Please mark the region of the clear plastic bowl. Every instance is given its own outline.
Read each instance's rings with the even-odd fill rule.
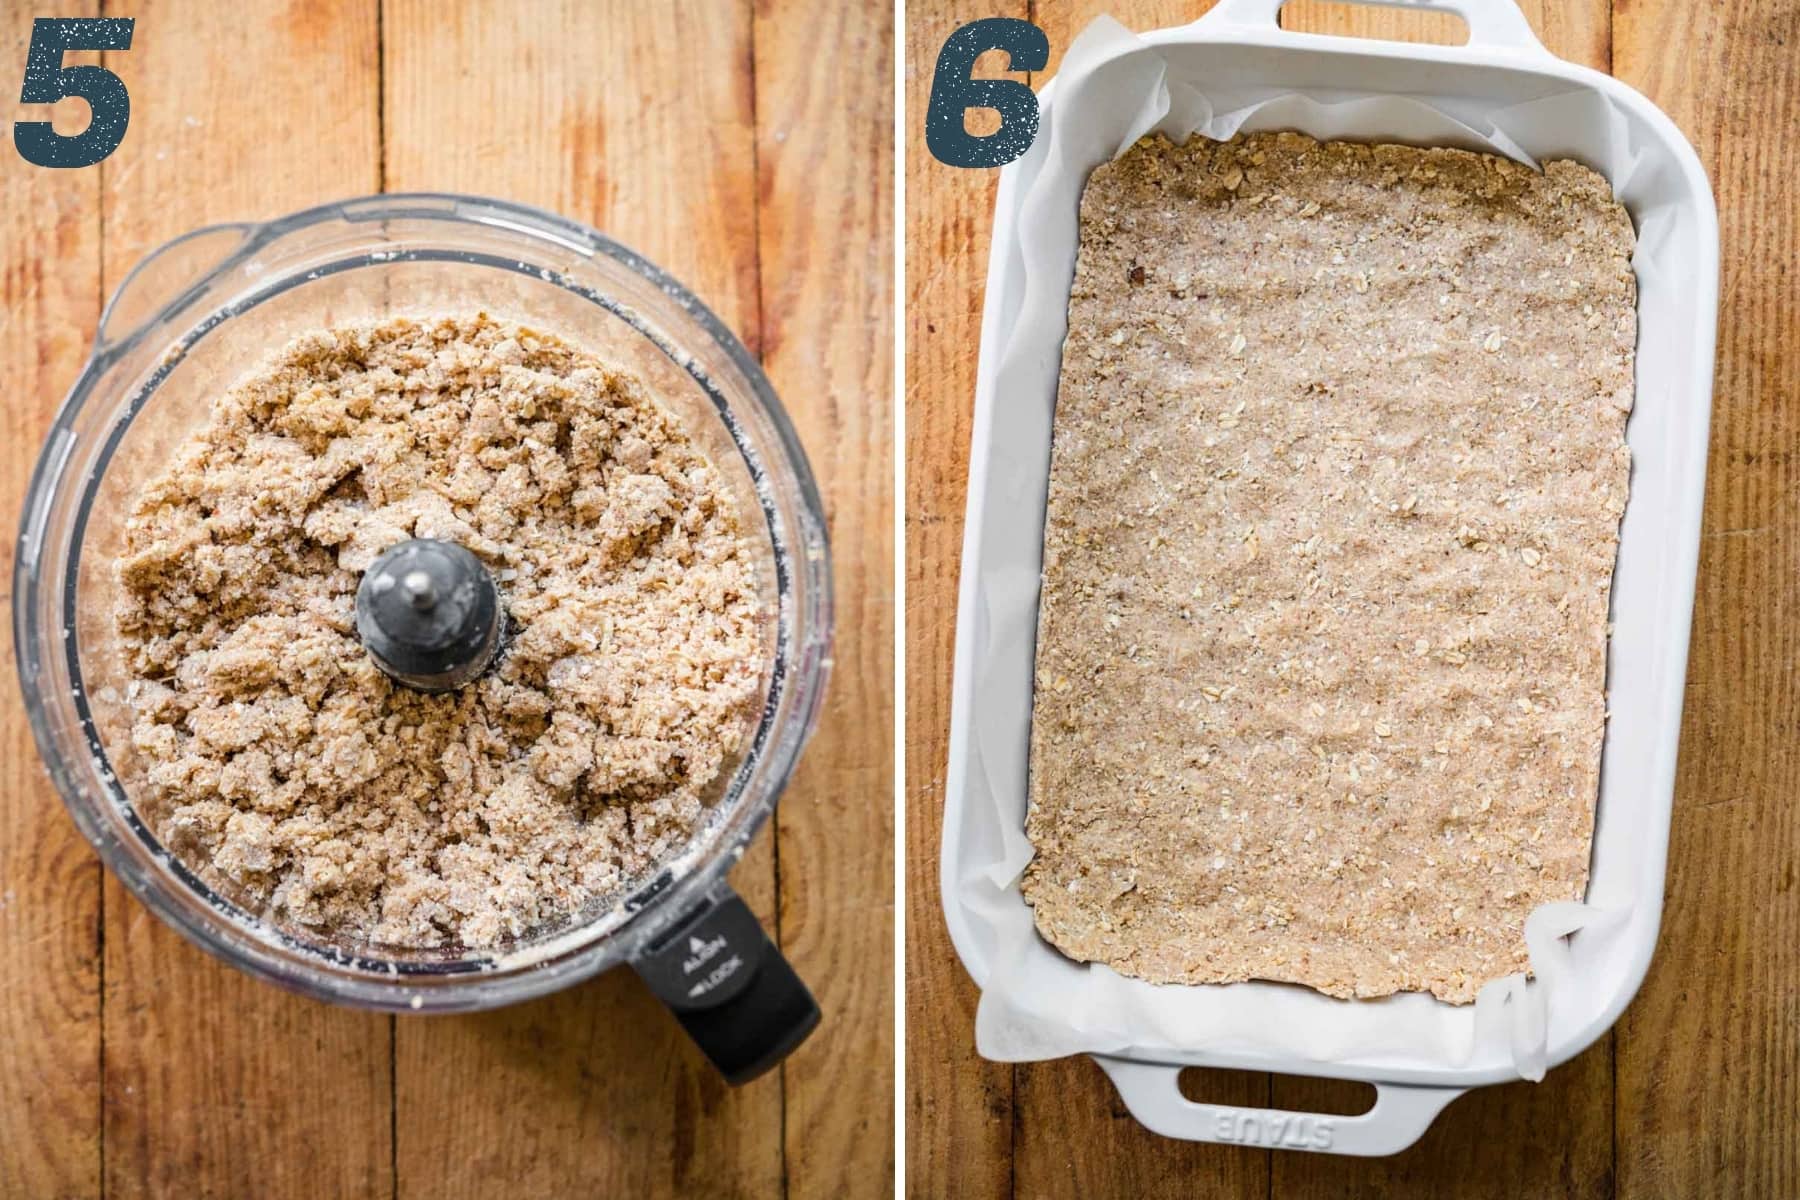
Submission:
[[[314,997],[379,1009],[450,1011],[495,1007],[563,988],[623,960],[641,960],[731,897],[724,875],[772,810],[815,723],[830,663],[832,612],[828,553],[822,504],[794,430],[761,370],[737,339],[691,294],[642,257],[577,223],[521,206],[461,195],[393,195],[326,205],[267,223],[206,227],[165,245],[133,270],[105,310],[92,356],[55,420],[29,486],[16,558],[14,628],[20,680],[40,753],[76,823],[109,867],[149,908],[195,943],[237,967]],[[486,953],[339,945],[244,909],[170,856],[131,805],[133,766],[111,615],[121,522],[138,487],[206,415],[212,398],[295,335],[333,323],[478,311],[556,334],[639,375],[689,430],[741,495],[757,556],[767,628],[766,699],[748,746],[694,840],[634,890],[567,923]]]

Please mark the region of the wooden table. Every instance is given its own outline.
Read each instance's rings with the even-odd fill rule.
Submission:
[[[1200,0],[910,0],[907,31],[906,618],[907,702],[907,1191],[917,1197],[1085,1196],[1792,1197],[1800,1187],[1800,891],[1797,887],[1800,671],[1800,202],[1800,4],[1793,0],[1535,0],[1524,7],[1547,47],[1562,57],[1610,71],[1664,108],[1697,147],[1719,198],[1723,260],[1718,367],[1705,526],[1663,931],[1650,977],[1614,1032],[1542,1082],[1481,1089],[1452,1104],[1418,1146],[1392,1159],[1371,1161],[1168,1142],[1144,1131],[1086,1058],[1012,1068],[981,1061],[971,1044],[976,991],[955,961],[941,919],[936,881],[955,604],[975,361],[995,173],[952,170],[927,157],[920,135],[934,57],[952,28],[982,15],[1028,16],[1048,32],[1054,58],[1095,14],[1108,10],[1136,29],[1185,23],[1208,7]],[[1213,1073],[1196,1082],[1196,1097],[1232,1103],[1357,1111],[1358,1088],[1283,1077]],[[1283,22],[1319,32],[1419,31],[1421,16],[1306,3],[1284,13]]]
[[[8,574],[20,500],[46,426],[85,358],[102,301],[145,252],[207,221],[270,217],[323,201],[385,190],[456,190],[514,198],[586,221],[641,251],[690,286],[758,352],[799,427],[830,508],[838,605],[837,665],[823,722],[774,821],[734,876],[821,1000],[825,1024],[781,1069],[740,1090],[724,1087],[629,970],[532,1004],[475,1017],[400,1019],[327,1007],[257,982],[206,957],[148,914],[99,864],[56,801],[27,729],[10,663],[0,673],[0,1049],[0,1196],[13,1197],[736,1196],[878,1196],[892,1189],[892,984],[892,14],[889,5],[791,1],[446,3],[442,0],[105,0],[105,15],[137,17],[134,48],[104,58],[128,85],[134,109],[122,146],[97,169],[41,170],[0,144],[0,369],[5,399],[0,471]],[[95,0],[47,4],[0,2],[0,92],[17,88],[33,15],[94,16]],[[86,121],[80,102],[64,102],[57,125],[69,133]]]

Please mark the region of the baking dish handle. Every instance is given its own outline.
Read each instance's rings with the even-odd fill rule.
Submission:
[[[820,1021],[820,1011],[813,996],[763,930],[756,916],[729,886],[722,885],[631,961],[633,968],[671,1012],[710,1061],[732,1085],[748,1082],[774,1066],[802,1043]]]
[[[1376,1104],[1368,1112],[1354,1117],[1208,1104],[1188,1100],[1177,1087],[1181,1068],[1095,1055],[1136,1119],[1156,1134],[1185,1140],[1363,1156],[1384,1156],[1397,1153],[1415,1143],[1445,1106],[1466,1089],[1378,1083]]]
[[[1338,3],[1349,3],[1450,12],[1462,18],[1469,28],[1468,48],[1486,50],[1510,50],[1550,57],[1514,0],[1333,0]],[[1194,25],[1212,30],[1221,25],[1243,26],[1265,33],[1280,29],[1277,17],[1286,0],[1221,0]]]

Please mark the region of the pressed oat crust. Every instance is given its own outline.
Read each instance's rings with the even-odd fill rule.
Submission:
[[[1630,470],[1624,431],[1633,393],[1635,310],[1631,223],[1600,175],[1572,162],[1550,162],[1541,174],[1490,155],[1326,142],[1286,133],[1176,146],[1157,136],[1094,172],[1082,200],[1080,245],[1055,419],[1037,658],[1028,834],[1037,851],[1023,884],[1041,933],[1067,954],[1155,982],[1294,981],[1343,998],[1422,990],[1461,1004],[1489,980],[1527,969],[1524,917],[1541,903],[1581,898],[1586,886],[1603,730],[1608,597]]]
[[[755,583],[736,508],[715,469],[636,380],[547,335],[481,318],[337,328],[301,338],[218,400],[210,420],[138,496],[116,568],[124,593],[117,614],[143,780],[135,799],[171,851],[245,901],[336,938],[406,947],[497,945],[615,893],[692,836],[714,780],[741,746],[761,683],[763,655]],[[352,601],[362,572],[384,548],[415,535],[459,542],[481,556],[499,580],[510,634],[495,668],[454,694],[427,695],[390,682],[356,641]]]

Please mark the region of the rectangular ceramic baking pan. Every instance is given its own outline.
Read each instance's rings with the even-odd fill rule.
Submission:
[[[1634,995],[1648,968],[1658,930],[1701,518],[1717,303],[1717,216],[1703,168],[1676,127],[1641,95],[1603,74],[1562,61],[1544,50],[1511,0],[1431,0],[1418,6],[1457,12],[1472,31],[1467,46],[1414,45],[1293,33],[1276,24],[1281,0],[1225,0],[1192,25],[1141,35],[1194,69],[1229,76],[1235,89],[1294,89],[1325,100],[1355,93],[1426,98],[1475,126],[1484,112],[1569,94],[1611,115],[1607,124],[1557,126],[1519,149],[1534,156],[1627,163],[1633,183],[1619,194],[1640,233],[1637,403],[1627,431],[1635,465],[1614,588],[1609,670],[1611,716],[1606,737],[1588,904],[1617,909],[1617,927],[1557,940],[1559,960],[1569,964],[1541,1033],[1539,1067],[1569,1060],[1605,1033]],[[1017,566],[1024,537],[1005,524],[1007,511],[1044,503],[1010,469],[995,481],[994,454],[1016,454],[1020,403],[1053,405],[1053,395],[1020,397],[1016,376],[1000,379],[999,364],[1025,291],[1020,208],[1040,162],[1030,156],[1005,168],[998,191],[980,348],[959,609],[941,869],[944,912],[961,961],[984,991],[1000,969],[997,910],[1018,930],[1018,882],[977,875],[1019,843],[1031,679],[1031,636],[997,635],[999,611],[1035,611],[1037,581]],[[1355,1154],[1390,1154],[1414,1142],[1446,1104],[1469,1088],[1521,1077],[1516,1060],[1479,1050],[1452,1064],[1426,1053],[1302,1054],[1341,1023],[1410,1010],[1316,997],[1319,1019],[1247,1045],[1184,1047],[1149,1032],[1094,1054],[1139,1121],[1165,1136]],[[1211,1066],[1357,1079],[1377,1086],[1377,1104],[1361,1117],[1333,1117],[1196,1103],[1183,1098],[1175,1081],[1183,1066]],[[1255,983],[1179,989],[1200,1014],[1226,990],[1284,987]],[[1039,97],[1045,123],[1080,121],[1080,112],[1058,113],[1054,80]],[[1681,269],[1646,270],[1652,259]]]

